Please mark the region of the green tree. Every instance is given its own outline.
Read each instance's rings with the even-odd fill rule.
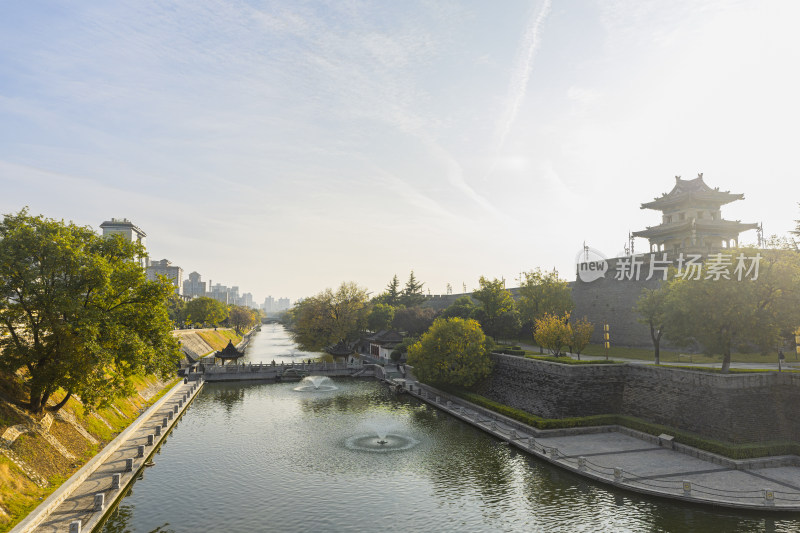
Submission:
[[[745,277],[741,280],[736,276],[695,280],[691,279],[674,278],[668,283],[664,327],[667,338],[679,345],[700,344],[707,353],[723,355],[722,372],[728,372],[732,350],[755,346],[766,352],[778,348],[785,338],[789,338],[800,322],[800,253],[782,250],[730,250],[736,264],[737,256],[754,257],[758,252],[761,257],[758,278]]]
[[[534,271],[524,272],[519,291],[519,298],[518,307],[521,316],[521,320],[533,329],[536,320],[547,314],[560,315],[571,312],[574,307],[571,290],[566,280],[560,279],[557,270],[545,272],[538,268]]]
[[[167,303],[168,311],[168,315],[175,328],[180,328],[184,326],[187,318],[186,313],[186,303],[178,294],[174,293],[170,296]]]
[[[228,316],[228,310],[225,304],[209,297],[200,297],[190,300],[186,305],[186,314],[189,321],[198,324],[220,325]]]
[[[575,354],[579,360],[580,358],[580,354],[586,346],[588,346],[592,335],[594,331],[594,325],[585,317],[575,320],[569,323],[569,327],[570,339],[568,345],[569,351]]]
[[[461,296],[454,301],[450,306],[443,310],[440,316],[442,318],[451,318],[456,317],[463,318],[467,318],[471,317],[476,307],[469,296]]]
[[[385,293],[386,297],[385,299],[385,303],[391,306],[395,307],[399,305],[400,301],[401,292],[399,284],[399,280],[396,273],[387,287]]]
[[[79,396],[85,406],[105,406],[112,398],[133,393],[132,377],[137,374],[154,373],[164,378],[174,372],[179,356],[177,340],[172,336],[166,302],[175,289],[162,281],[149,282],[137,259],[146,253],[141,245],[124,240],[120,235],[102,239],[89,228],[28,214],[26,208],[18,213],[5,215],[0,227],[0,369],[11,375],[21,370],[28,397],[25,407],[36,414],[44,409],[58,411],[73,394]],[[46,404],[60,388],[66,396],[53,407]]]
[[[253,310],[242,306],[231,305],[228,309],[228,316],[227,321],[230,326],[234,328],[236,332],[240,334],[243,330],[247,330],[255,325],[258,317],[257,313]]]
[[[654,361],[656,365],[660,365],[660,343],[664,330],[667,290],[665,285],[655,289],[643,289],[641,295],[633,310],[638,314],[637,321],[648,326],[654,349]]]
[[[367,318],[367,326],[370,331],[376,332],[390,328],[395,314],[395,308],[390,305],[383,303],[375,303]]]
[[[343,282],[335,292],[329,288],[315,296],[306,299],[293,306],[291,331],[293,338],[303,351],[320,351],[339,342],[353,342],[366,330],[369,310],[367,291],[352,282]]]
[[[448,386],[471,387],[490,374],[492,366],[490,355],[492,347],[491,339],[486,337],[477,321],[470,319],[450,318],[448,319],[437,319],[426,333],[422,335],[419,341],[408,348],[408,363],[414,367],[414,374],[420,381],[439,386]]]
[[[436,316],[436,312],[431,308],[416,306],[417,307],[401,308],[396,310],[392,324],[395,329],[406,332],[408,335],[417,336],[425,332],[432,324]]]
[[[404,337],[402,341],[398,344],[395,347],[391,353],[391,357],[392,361],[396,362],[402,360],[404,355],[407,353],[409,347],[419,341],[419,337]]]
[[[562,350],[565,346],[569,346],[572,339],[572,333],[569,324],[569,314],[559,315],[546,313],[541,317],[535,320],[535,339],[538,344],[544,348],[550,350],[553,355],[558,356],[562,355]]]
[[[480,311],[474,313],[474,317],[478,319],[484,331],[489,335],[496,338],[504,334],[509,328],[509,322],[514,323],[514,317],[503,316],[515,313],[515,305],[511,293],[504,288],[504,281],[496,279],[491,281],[481,275],[479,282],[480,288],[472,292],[472,297],[480,302]],[[518,330],[518,317],[516,321]]]
[[[418,281],[415,276],[413,271],[411,271],[407,282],[400,296],[399,301],[400,305],[407,307],[412,307],[420,305],[425,299],[422,289],[424,283]]]

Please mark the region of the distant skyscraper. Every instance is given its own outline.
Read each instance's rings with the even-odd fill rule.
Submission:
[[[183,269],[178,266],[173,266],[169,260],[163,259],[164,260],[148,262],[147,271],[147,276],[148,280],[155,281],[158,276],[164,276],[168,278],[175,287],[176,293],[180,295],[182,290],[183,282]]]
[[[253,297],[252,293],[245,293],[239,298],[240,304],[241,306],[251,308],[255,307],[253,301]]]
[[[277,302],[277,311],[283,311],[289,309],[291,305],[291,303],[290,299],[286,298],[279,298]]]
[[[263,306],[263,310],[267,313],[273,312],[275,309],[275,301],[273,297],[269,296],[265,298]]]
[[[218,283],[215,285],[209,287],[209,291],[206,296],[221,302],[227,305],[234,302],[230,298],[230,291],[228,287]]]
[[[206,292],[206,282],[201,281],[201,275],[195,271],[189,274],[188,279],[183,282],[183,295],[190,298],[205,296]]]

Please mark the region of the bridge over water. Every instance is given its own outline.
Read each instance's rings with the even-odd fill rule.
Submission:
[[[353,362],[320,362],[302,363],[298,362],[286,363],[254,363],[218,365],[205,364],[197,365],[193,371],[187,374],[188,379],[193,381],[201,378],[207,382],[252,380],[269,381],[296,381],[307,375],[330,376],[374,376],[374,365],[366,364],[358,360]]]

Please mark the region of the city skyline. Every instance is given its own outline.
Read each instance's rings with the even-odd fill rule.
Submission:
[[[689,180],[702,172],[707,185],[745,196],[724,208],[725,218],[763,224],[765,234],[785,235],[800,217],[800,185],[793,156],[798,139],[800,75],[794,67],[800,55],[793,28],[800,6],[793,2],[709,1],[505,2],[502,10],[482,2],[308,2],[220,3],[200,0],[168,5],[153,1],[81,3],[80,7],[9,2],[0,23],[0,208],[5,215],[29,206],[32,213],[94,227],[111,218],[127,218],[147,233],[148,255],[200,273],[206,280],[245,287],[259,304],[268,295],[296,300],[353,280],[376,296],[396,274],[403,284],[411,270],[433,295],[475,289],[480,276],[505,279],[510,287],[524,270],[557,268],[565,279],[575,280],[574,262],[585,243],[611,257],[622,253],[629,233],[660,224],[658,213],[639,207],[673,188],[675,174]],[[755,230],[742,233],[742,244],[756,243]],[[646,239],[636,239],[636,251],[648,251]]]

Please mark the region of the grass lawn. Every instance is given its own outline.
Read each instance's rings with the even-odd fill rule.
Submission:
[[[722,363],[722,355],[691,354],[673,350],[666,350],[662,348],[660,352],[660,362],[693,363]],[[652,361],[654,357],[653,348],[638,348],[612,345],[607,353],[609,358],[618,358]],[[777,363],[777,353],[763,355],[757,353],[732,353],[731,362],[750,363]],[[591,344],[582,351],[582,355],[601,356],[606,357],[605,348],[600,344]],[[525,349],[534,345],[534,350],[526,350],[526,355],[539,355],[538,348],[529,340],[518,339],[515,344],[526,344]],[[786,363],[798,362],[797,354],[786,353]]]

